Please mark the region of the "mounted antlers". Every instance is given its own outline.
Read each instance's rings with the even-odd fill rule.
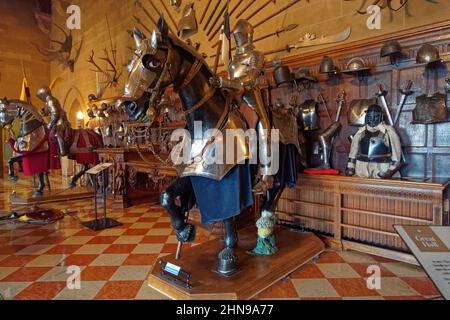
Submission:
[[[99,59],[107,62],[107,67],[104,69],[98,65],[94,58],[94,50],[92,50],[91,54],[88,59],[87,62],[93,65],[96,69],[90,69],[94,72],[97,72],[103,74],[107,80],[100,83],[103,85],[103,89],[115,87],[117,86],[122,73],[118,71],[116,65],[113,60],[110,59],[107,49],[104,50],[105,57],[100,57]],[[101,94],[98,95],[101,96]]]
[[[55,23],[52,24],[61,31],[65,38],[61,41],[51,39],[51,44],[52,44],[50,48],[44,48],[39,46],[35,43],[32,43],[36,48],[43,56],[47,57],[47,61],[56,61],[62,65],[69,68],[72,73],[74,70],[74,66],[79,56],[82,46],[83,40],[80,41],[80,45],[73,58],[71,57],[74,50],[73,45],[73,37],[70,29],[67,33],[61,26],[60,26]],[[52,45],[55,44],[59,46],[59,48],[56,48]]]

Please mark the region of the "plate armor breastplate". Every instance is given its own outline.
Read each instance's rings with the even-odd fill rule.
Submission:
[[[320,129],[319,118],[317,114],[317,102],[314,100],[306,100],[303,104],[299,106],[299,119],[301,123],[302,127],[304,131],[310,131]]]
[[[391,146],[386,144],[386,134],[383,134],[381,131],[373,132],[366,130],[360,142],[358,155],[357,160],[365,162],[373,162],[382,163],[391,162],[392,152]]]
[[[449,113],[448,109],[446,105],[446,95],[439,93],[437,93],[431,96],[423,95],[416,97],[416,107],[413,112],[413,124],[430,124],[444,122],[449,121]]]
[[[365,124],[365,118],[367,109],[372,105],[377,104],[377,98],[372,98],[374,99],[359,99],[351,101],[350,105],[349,106],[348,117],[348,121],[349,125],[354,126],[364,126]]]

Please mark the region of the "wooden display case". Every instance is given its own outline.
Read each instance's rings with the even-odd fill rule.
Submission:
[[[332,247],[338,249],[352,249],[411,263],[418,264],[393,228],[395,224],[406,225],[449,225],[449,199],[450,179],[429,179],[424,181],[419,179],[403,180],[386,180],[368,179],[340,176],[316,176],[300,174],[296,189],[287,189],[283,194],[278,206],[277,211],[281,223],[317,232],[323,235]]]

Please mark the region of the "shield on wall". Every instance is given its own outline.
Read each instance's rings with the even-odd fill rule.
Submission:
[[[387,2],[389,3],[388,4],[389,8],[395,11],[397,11],[401,9],[401,8],[405,6],[408,1],[409,0],[391,0]]]

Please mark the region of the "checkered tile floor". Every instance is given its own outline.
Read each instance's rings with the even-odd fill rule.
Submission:
[[[82,227],[74,215],[66,215],[64,219],[52,225],[42,226],[0,222],[0,293],[4,299],[165,299],[165,297],[148,287],[146,282],[151,266],[159,256],[175,252],[177,243],[168,218],[159,206],[142,205],[123,210],[108,208],[108,216],[119,220],[123,226],[98,232],[93,232]],[[259,295],[258,299],[433,299],[440,298],[439,293],[421,268],[355,252],[338,252],[327,251],[316,261],[308,264]],[[93,208],[91,200],[53,204],[49,206],[56,208],[77,211],[77,216],[83,220],[89,219]],[[29,181],[23,181],[15,186],[6,181],[0,181],[0,209],[5,210],[9,209],[8,193],[13,189],[29,188]],[[367,287],[367,268],[373,264],[381,268],[381,289],[371,290]],[[81,290],[70,290],[67,286],[68,266],[78,266],[81,271]],[[210,239],[206,232],[200,230],[195,245]]]

